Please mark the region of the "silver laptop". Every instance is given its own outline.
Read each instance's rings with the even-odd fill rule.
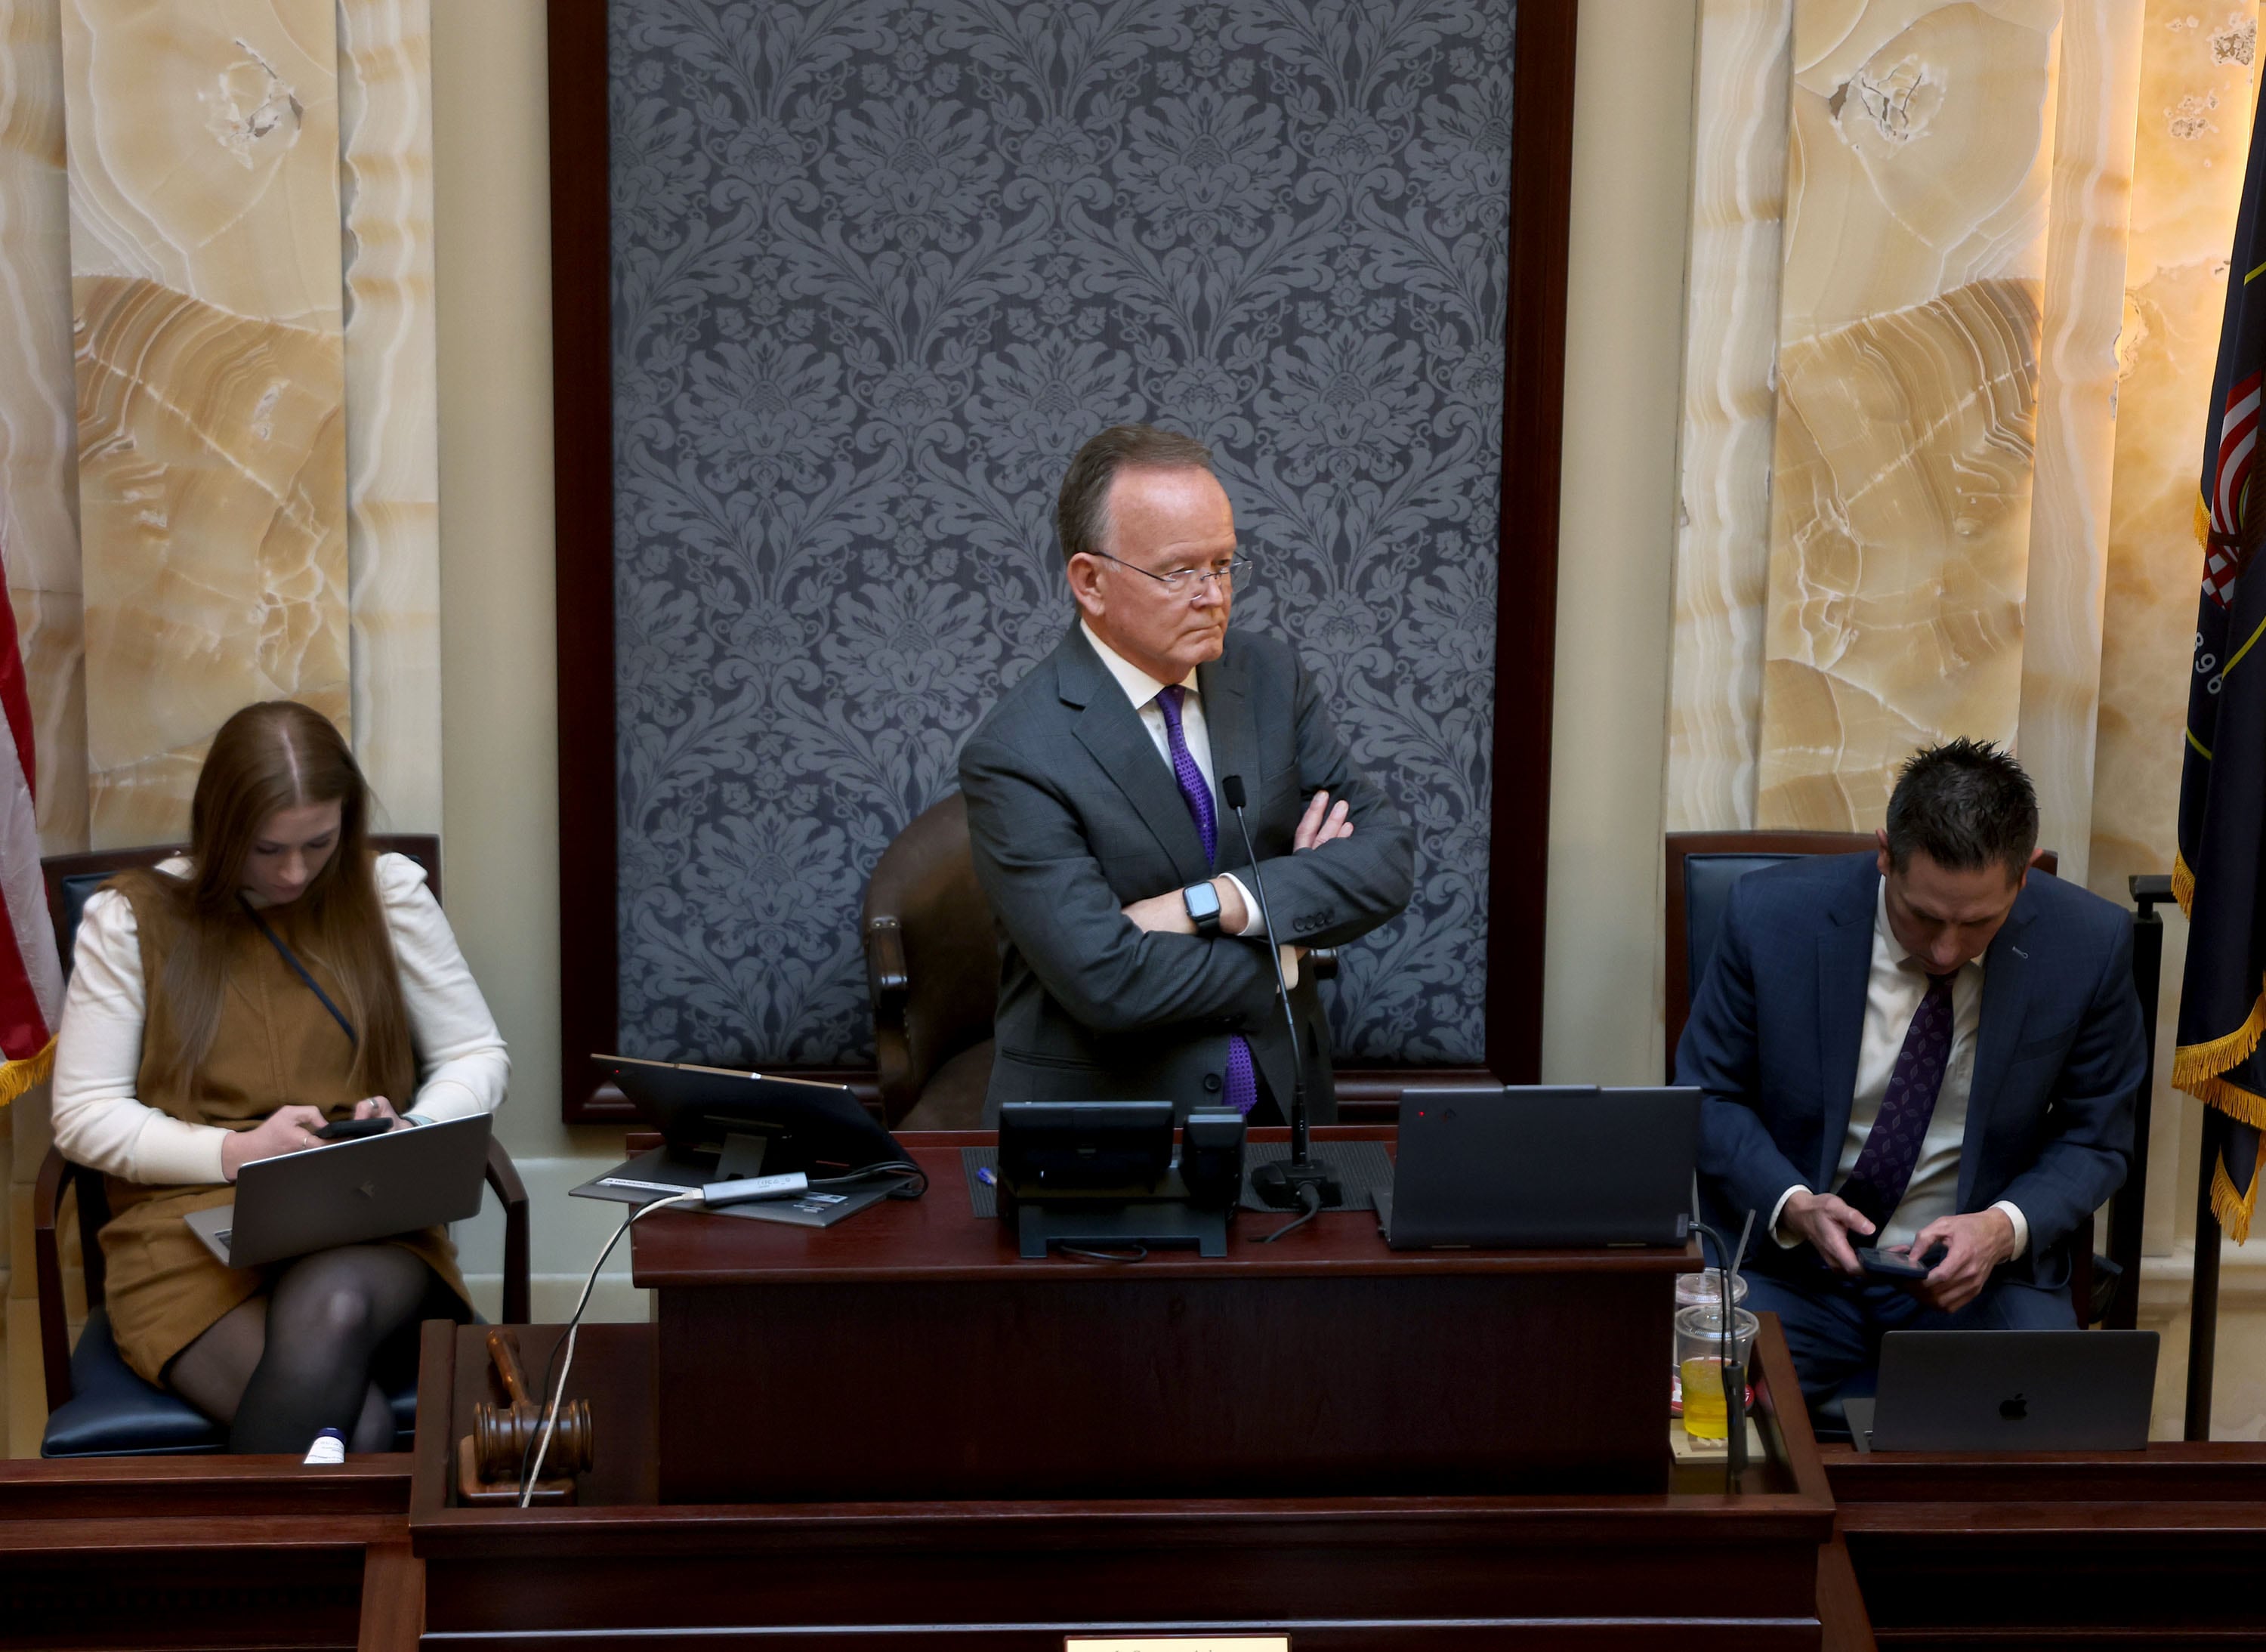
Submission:
[[[1687,1239],[1700,1095],[1699,1089],[1474,1085],[1402,1091],[1392,1183],[1375,1195],[1381,1230],[1392,1248],[1545,1248],[1609,1245],[1682,1245]]]
[[[231,1268],[247,1268],[470,1217],[480,1208],[491,1118],[485,1114],[319,1146],[247,1164],[238,1172],[236,1202],[190,1214],[186,1224],[219,1260]]]
[[[1983,1451],[2143,1450],[2148,1443],[2160,1337],[2153,1330],[1897,1331],[1882,1338],[1877,1397],[1844,1402],[1853,1439],[1860,1451]]]

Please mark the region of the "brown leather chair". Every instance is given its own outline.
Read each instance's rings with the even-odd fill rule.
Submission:
[[[891,1129],[973,1129],[982,1128],[983,1104],[991,1070],[998,972],[998,929],[974,869],[963,797],[955,792],[915,818],[883,852],[869,884],[860,925],[874,1012],[879,1082],[885,1119]],[[1305,967],[1319,980],[1334,978],[1339,961],[1334,949],[1308,953]]]
[[[860,924],[874,1013],[879,1083],[886,1123],[893,1129],[979,1129],[991,1068],[998,970],[995,923],[973,866],[964,799],[956,791],[915,818],[883,852],[869,883]]]

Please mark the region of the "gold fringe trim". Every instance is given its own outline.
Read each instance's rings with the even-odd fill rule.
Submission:
[[[2207,550],[2209,545],[2211,525],[2210,505],[2199,490],[2197,499],[2193,520],[2193,530],[2198,545]]]
[[[2255,1166],[2248,1192],[2239,1193],[2230,1179],[2222,1156],[2214,1168],[2211,1193],[2211,1208],[2222,1231],[2240,1245],[2246,1243],[2255,1211],[2260,1180]]]
[[[2218,1075],[2205,1078],[2194,1087],[2179,1086],[2240,1122],[2266,1132],[2266,1097],[2262,1097]]]
[[[30,1089],[48,1078],[52,1072],[55,1040],[52,1035],[47,1044],[37,1054],[21,1060],[0,1064],[0,1107],[4,1107]]]
[[[2181,855],[2175,852],[2175,866],[2172,871],[2172,892],[2183,914],[2191,919],[2196,884],[2195,874]]]
[[[2174,1087],[2200,1098],[2259,1128],[2266,1129],[2266,1100],[2227,1084],[2218,1076],[2247,1060],[2256,1049],[2266,1033],[2266,996],[2262,996],[2253,1005],[2244,1023],[2233,1032],[2204,1043],[2176,1047],[2172,1078]],[[2221,1100],[2211,1091],[2224,1090],[2246,1099],[2239,1103]]]

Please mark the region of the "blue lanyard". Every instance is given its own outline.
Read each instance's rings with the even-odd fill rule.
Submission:
[[[348,1038],[350,1044],[358,1047],[358,1036],[353,1026],[289,948],[250,902],[240,895],[239,899],[248,915],[285,961],[315,996]]]

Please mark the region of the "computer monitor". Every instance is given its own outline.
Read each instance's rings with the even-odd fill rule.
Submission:
[[[721,1154],[733,1137],[763,1141],[763,1173],[801,1171],[814,1175],[906,1158],[891,1134],[865,1109],[847,1085],[691,1064],[654,1061],[613,1055],[595,1055],[622,1090],[661,1130],[673,1151],[682,1154]]]

